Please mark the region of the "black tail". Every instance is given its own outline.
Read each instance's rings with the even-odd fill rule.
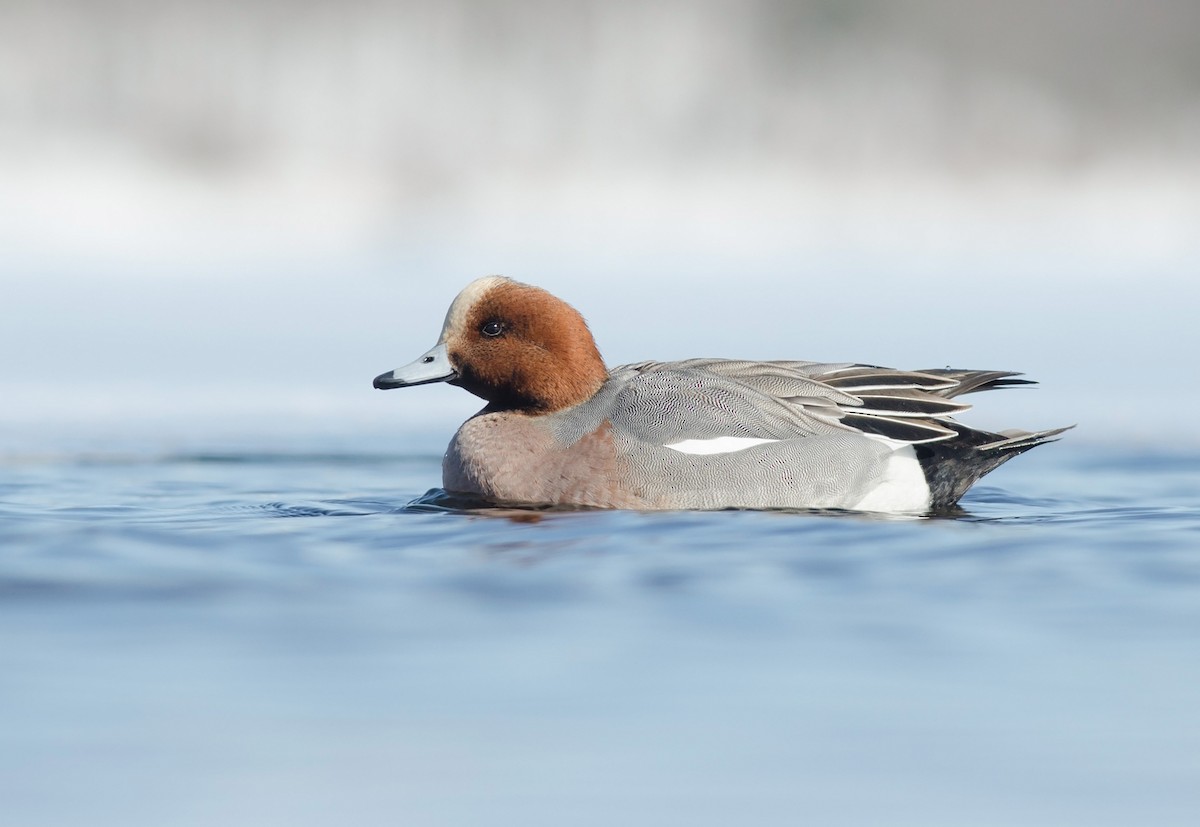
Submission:
[[[953,507],[970,487],[981,478],[1010,459],[1039,445],[1055,441],[1057,436],[1073,426],[1036,432],[1012,430],[1001,433],[993,433],[972,429],[953,421],[943,420],[941,424],[956,431],[958,436],[944,441],[913,445],[931,491],[931,511],[938,511]]]

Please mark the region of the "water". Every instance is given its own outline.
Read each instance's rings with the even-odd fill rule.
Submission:
[[[464,513],[422,495],[439,480],[438,446],[424,440],[318,436],[286,441],[195,440],[183,449],[131,442],[124,447],[11,450],[0,461],[0,788],[5,825],[247,824],[580,825],[642,824],[1191,825],[1200,810],[1200,454],[1094,444],[1074,435],[1011,462],[967,495],[960,518],[919,520],[808,513]]]

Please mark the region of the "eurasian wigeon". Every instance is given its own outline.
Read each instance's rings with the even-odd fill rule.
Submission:
[[[707,359],[629,364],[607,369],[581,314],[545,290],[496,275],[474,280],[452,301],[436,346],[409,365],[376,377],[373,386],[382,390],[442,381],[462,387],[489,403],[459,428],[443,459],[443,488],[498,503],[640,509],[807,508],[926,514],[951,508],[975,481],[1010,458],[1051,440],[1064,430],[986,432],[965,426],[951,418],[971,406],[952,400],[962,394],[1031,383],[1010,372],[945,369],[905,371],[851,363]]]

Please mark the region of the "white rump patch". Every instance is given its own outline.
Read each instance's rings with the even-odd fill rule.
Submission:
[[[780,441],[772,439],[732,437],[728,436],[706,439],[690,439],[663,446],[685,454],[706,455],[721,454],[737,452],[757,445]]]
[[[860,500],[850,507],[854,510],[888,513],[918,513],[927,511],[931,503],[931,492],[923,471],[911,445],[899,443],[902,447],[897,448],[889,457],[881,480]],[[890,445],[896,445],[895,441],[868,435]]]

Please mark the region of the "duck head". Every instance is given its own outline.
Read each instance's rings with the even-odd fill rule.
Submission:
[[[591,399],[607,378],[607,370],[584,319],[574,308],[542,289],[498,276],[489,276],[473,281],[456,296],[448,311],[437,344],[412,363],[374,378],[374,388],[390,389],[443,381],[459,386],[488,401],[491,409],[550,413]]]

